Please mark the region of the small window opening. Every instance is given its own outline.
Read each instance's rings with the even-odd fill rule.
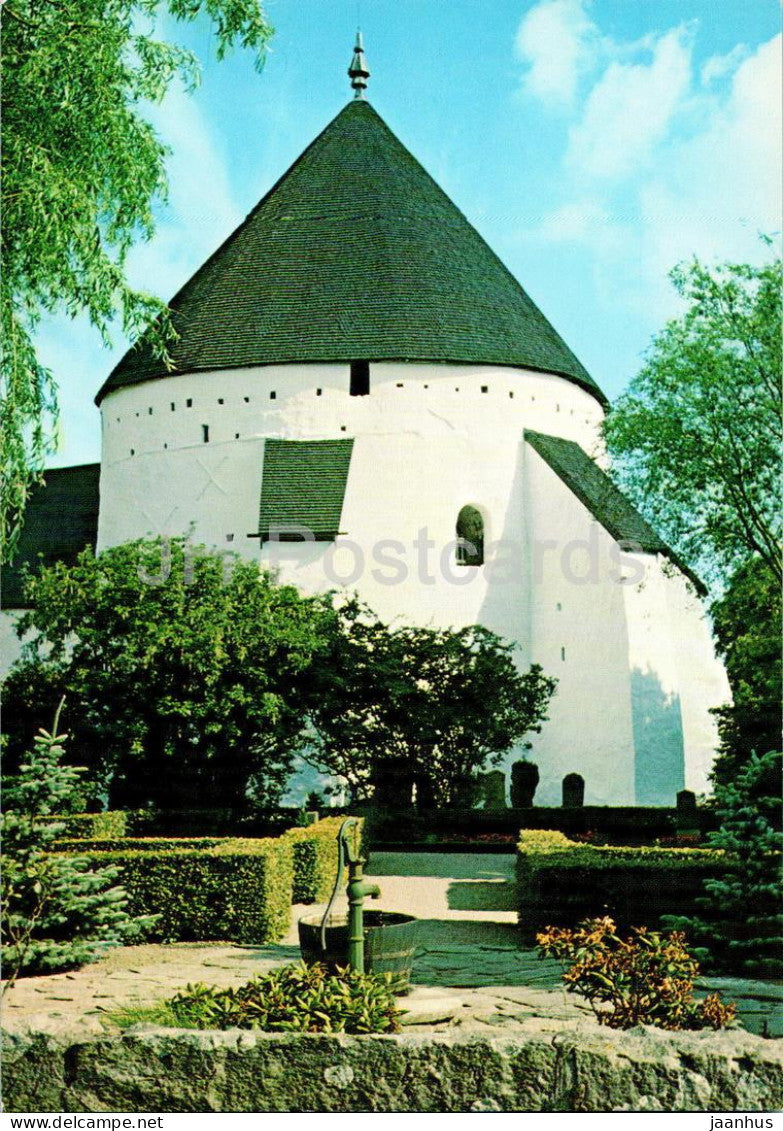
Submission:
[[[488,393],[488,386],[481,386],[481,390],[482,394],[484,394]]]
[[[235,433],[234,436],[235,439],[239,439],[240,437],[240,433]]]
[[[148,413],[149,415],[153,415],[153,408],[151,405],[148,409]]]
[[[121,422],[121,418],[117,416],[116,421],[119,424]]]
[[[343,425],[341,427],[341,431],[345,432],[347,430],[347,426]]]
[[[130,451],[130,455],[133,456],[135,455],[135,449],[131,448]]]
[[[202,438],[204,443],[208,443],[210,438],[209,433],[209,425],[205,424],[202,424]]]
[[[429,387],[429,385],[428,384],[424,384],[424,389],[428,389]]]
[[[186,407],[191,408],[193,404],[193,399],[191,398],[187,398],[186,403]]]
[[[226,535],[226,540],[229,544],[230,543],[234,541],[234,535],[233,533],[229,533],[227,534]]]
[[[458,541],[456,559],[458,565],[467,566],[481,566],[484,562],[484,521],[479,511],[474,507],[468,505],[463,507],[459,513],[456,526],[456,532]]]
[[[350,369],[350,396],[362,396],[369,395],[370,391],[370,368],[369,361],[363,360],[351,362]]]
[[[404,383],[403,382],[399,382],[395,384],[397,388],[402,388],[404,387]]]
[[[561,647],[561,661],[565,661],[566,656],[565,651],[565,646]]]
[[[169,448],[167,442],[164,442],[163,447],[165,449]]]
[[[270,399],[272,400],[276,399],[277,393],[276,395],[276,391],[270,391]]]
[[[316,395],[320,397],[321,395],[322,397],[322,390],[321,388],[317,388],[316,391]]]
[[[141,414],[137,411],[135,414],[135,415],[137,419],[140,415]]]
[[[561,602],[557,602],[556,606],[556,610],[558,611],[562,611],[562,604]]]
[[[514,393],[513,391],[509,391],[509,398],[513,399],[514,397]]]
[[[244,403],[249,403],[250,398],[248,396],[244,396],[243,401],[244,399]]]
[[[220,397],[222,398],[218,398],[218,403],[219,405],[223,405],[224,403],[224,398]]]
[[[171,402],[170,405],[170,409],[173,413],[176,409],[175,402]]]

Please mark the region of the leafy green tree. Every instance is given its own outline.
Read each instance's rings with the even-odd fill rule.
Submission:
[[[317,760],[325,771],[347,779],[357,799],[374,795],[385,801],[411,802],[414,785],[418,805],[455,803],[468,796],[479,771],[523,739],[526,734],[539,731],[557,682],[535,665],[522,674],[513,662],[514,647],[484,627],[474,626],[455,631],[405,626],[390,629],[354,599],[341,608],[331,643],[332,652],[315,695],[311,719],[316,733]]]
[[[711,271],[697,261],[677,267],[670,275],[678,292],[689,303],[685,314],[669,322],[654,340],[645,365],[610,412],[605,425],[606,445],[618,464],[619,479],[645,513],[691,565],[709,579],[719,581],[751,557],[759,557],[777,579],[781,580],[781,519],[779,471],[783,428],[781,421],[781,293],[783,265],[779,257],[761,267],[727,264]]]
[[[2,822],[3,864],[0,885],[0,919],[3,939],[2,952],[5,989],[14,984],[20,973],[46,973],[78,966],[98,958],[106,949],[135,938],[148,919],[130,919],[125,910],[125,893],[114,885],[117,868],[92,868],[85,859],[52,851],[53,843],[65,827],[53,817],[69,810],[79,791],[81,770],[61,763],[65,736],[58,734],[58,717],[50,733],[41,729],[21,765],[18,776],[4,789]]]
[[[55,376],[39,362],[34,343],[34,331],[44,311],[87,316],[107,341],[113,323],[134,338],[155,318],[152,341],[159,354],[165,354],[169,328],[164,305],[151,295],[129,287],[123,267],[127,253],[134,241],[150,238],[154,228],[154,207],[166,194],[165,161],[167,151],[144,115],[144,103],[160,101],[173,80],[180,77],[191,88],[198,78],[198,63],[191,53],[155,37],[154,18],[168,14],[176,21],[192,21],[204,13],[215,25],[219,58],[235,44],[251,49],[260,63],[271,33],[260,0],[5,0],[2,30],[3,72],[3,203],[1,319],[3,342],[0,413],[0,549],[12,551],[29,489],[50,448],[57,403]]]
[[[781,591],[777,580],[762,559],[754,558],[742,565],[731,579],[725,593],[711,608],[716,646],[725,663],[732,694],[732,702],[717,710],[720,744],[712,775],[715,782],[728,786],[746,764],[751,753],[775,749],[780,743],[780,709],[783,698],[780,638],[781,608]]]
[[[19,632],[32,634],[7,684],[9,769],[37,721],[36,714],[64,694],[68,699],[74,750],[116,808],[153,803],[165,808],[244,805],[249,793],[259,804],[274,804],[287,779],[293,756],[302,743],[315,658],[326,649],[334,615],[328,598],[304,598],[294,587],[279,585],[255,563],[211,552],[181,539],[136,541],[94,555],[86,550],[71,568],[59,563],[28,580],[29,611],[20,619]]]

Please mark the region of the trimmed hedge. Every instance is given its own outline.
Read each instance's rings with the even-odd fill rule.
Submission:
[[[537,932],[548,925],[573,926],[584,918],[610,914],[621,928],[644,925],[657,929],[662,915],[683,915],[693,913],[705,879],[717,876],[723,869],[720,852],[698,848],[677,848],[597,846],[576,843],[554,830],[522,830],[517,848],[517,895],[520,926],[526,938],[532,940]]]
[[[98,839],[66,838],[58,839],[54,844],[54,850],[73,853],[98,852],[130,852],[145,851],[152,852],[202,849],[214,847],[220,843],[222,838],[213,837],[191,838],[160,838],[125,837],[114,839]]]
[[[152,914],[159,916],[146,937],[151,941],[165,942],[227,940],[255,944],[278,941],[289,929],[293,874],[291,841],[284,837],[279,839],[227,839],[203,848],[171,848],[171,840],[157,850],[141,850],[135,846],[113,851],[81,851],[96,867],[111,864],[119,867],[118,883],[129,895],[128,910],[131,915]]]
[[[127,813],[119,809],[100,812],[51,817],[46,820],[63,824],[62,838],[67,838],[91,840],[116,840],[125,836],[127,829]]]
[[[329,817],[321,820],[310,826],[291,829],[285,834],[293,849],[293,902],[306,904],[326,901],[330,897],[336,879],[338,863],[337,836],[345,817]],[[361,837],[361,823],[358,831]]]

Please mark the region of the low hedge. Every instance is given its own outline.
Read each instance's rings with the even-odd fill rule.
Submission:
[[[547,925],[572,926],[587,917],[610,914],[621,928],[645,925],[652,928],[659,927],[661,916],[693,914],[704,880],[718,875],[722,871],[721,852],[697,848],[681,848],[597,846],[575,843],[556,830],[522,830],[517,848],[517,898],[520,926],[529,941]]]
[[[204,849],[214,847],[221,843],[221,838],[213,837],[188,838],[136,837],[126,837],[114,839],[67,838],[63,837],[54,843],[53,850],[74,853],[97,852],[136,852],[141,851],[154,852]]]
[[[345,817],[329,817],[321,820],[310,826],[291,829],[285,834],[293,849],[293,903],[314,903],[326,901],[331,894],[336,879],[338,863],[337,836]]]
[[[128,910],[132,915],[153,914],[158,918],[147,934],[148,940],[166,942],[224,940],[256,944],[278,941],[289,929],[293,873],[291,840],[285,837],[277,839],[224,839],[207,847],[191,848],[171,847],[171,840],[158,849],[127,847],[112,851],[99,850],[79,851],[98,867],[111,864],[119,867],[118,882],[129,896]]]
[[[109,810],[103,812],[76,814],[67,816],[47,818],[47,820],[63,824],[62,837],[67,838],[104,841],[124,838],[128,827],[126,812],[121,810]]]

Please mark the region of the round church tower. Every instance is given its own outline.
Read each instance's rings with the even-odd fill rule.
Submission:
[[[559,804],[562,776],[576,771],[586,779],[586,802],[672,804],[678,788],[704,789],[714,738],[708,708],[725,699],[725,679],[715,661],[693,585],[672,562],[673,555],[595,464],[606,398],[572,352],[477,232],[363,98],[369,75],[359,39],[349,71],[356,94],[170,303],[178,337],[169,371],[141,344],[124,356],[97,395],[103,421],[98,549],[141,536],[193,532],[195,540],[276,565],[285,579],[310,592],[343,587],[356,591],[383,618],[455,626],[479,623],[518,643],[519,664],[539,663],[560,681],[549,718],[531,753],[542,773],[537,802]]]

